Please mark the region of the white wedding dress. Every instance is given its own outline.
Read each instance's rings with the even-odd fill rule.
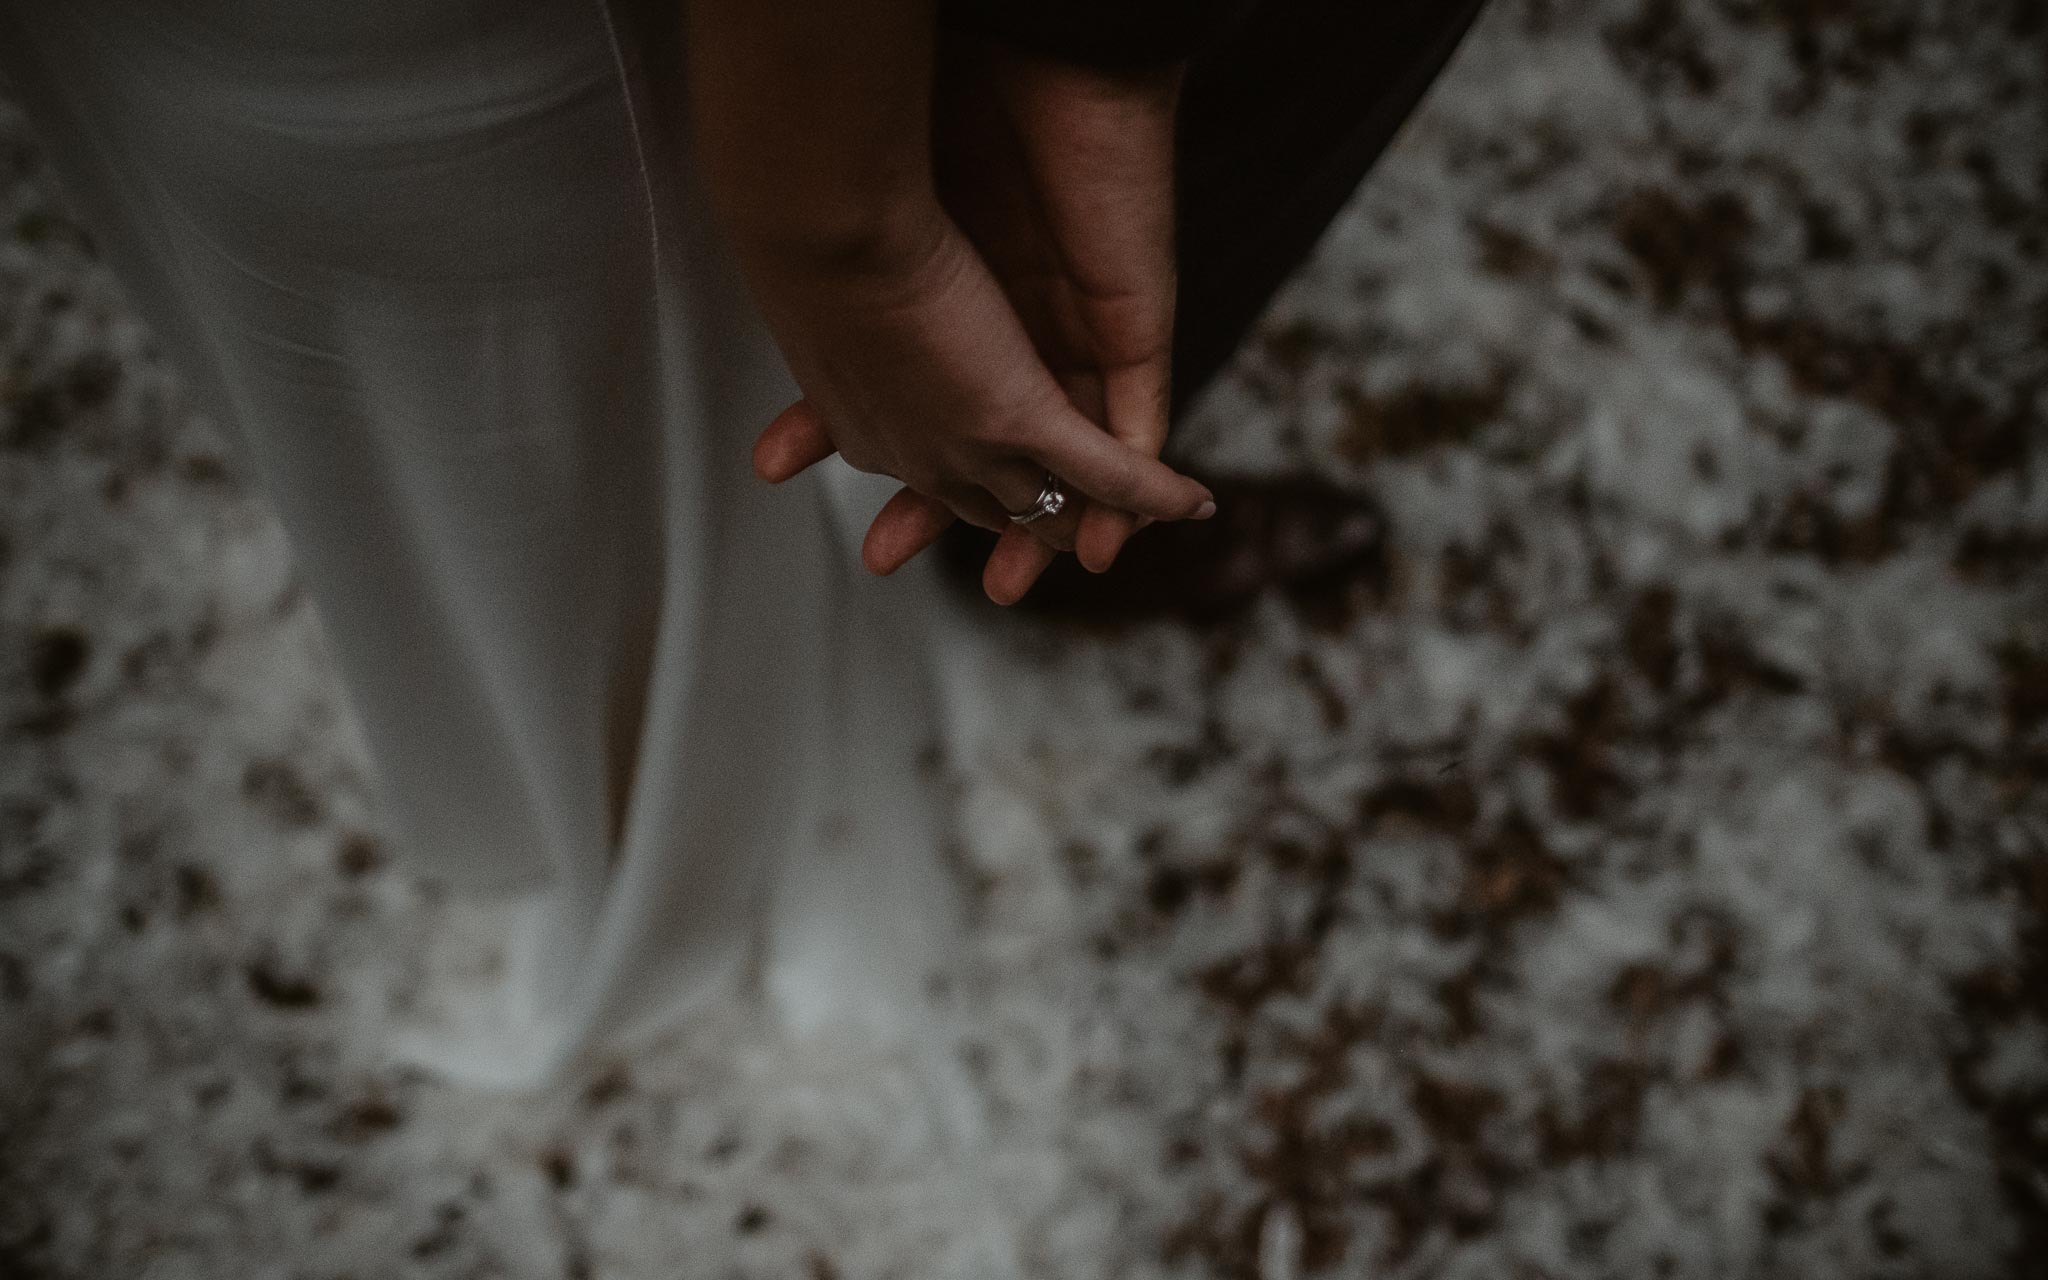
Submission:
[[[749,474],[751,438],[796,392],[705,215],[675,118],[673,0],[0,0],[0,78],[27,111],[82,218],[203,403],[226,424],[281,515],[367,742],[390,839],[411,867],[504,908],[510,962],[462,1023],[402,1047],[453,1078],[511,1088],[553,1080],[585,1050],[671,1025],[690,1005],[754,977],[792,1024],[903,1019],[954,940],[954,905],[937,855],[946,833],[929,761],[944,666],[973,647],[974,616],[918,563],[885,581],[858,568],[858,535],[893,484],[837,463],[773,489]]]

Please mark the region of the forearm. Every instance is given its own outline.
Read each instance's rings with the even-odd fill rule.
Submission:
[[[1259,0],[1087,0],[937,0],[939,24],[948,29],[980,36],[1005,47],[1073,65],[1118,71],[1158,70],[1183,62],[1220,40],[1258,4]]]
[[[701,166],[715,204],[744,252],[801,260],[807,266],[855,273],[917,255],[921,242],[932,235],[938,206],[932,189],[929,128],[933,47],[932,0],[686,0],[691,115]]]

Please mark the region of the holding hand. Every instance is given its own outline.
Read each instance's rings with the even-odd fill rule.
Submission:
[[[929,244],[853,271],[783,255],[754,260],[749,279],[806,396],[765,429],[755,448],[756,471],[778,483],[836,452],[858,470],[895,476],[907,486],[870,528],[862,558],[876,572],[890,572],[925,546],[955,517],[988,529],[1014,529],[1008,514],[1029,509],[1048,473],[1059,477],[1070,494],[1166,520],[1194,516],[1212,497],[1204,487],[1107,435],[1081,414],[1040,357],[1001,288],[967,238],[934,207]]]
[[[1209,491],[1088,420],[1056,377],[982,254],[938,201],[930,145],[933,21],[926,5],[866,0],[797,0],[767,7],[748,0],[698,0],[689,7],[692,111],[707,180],[733,235],[744,271],[805,396],[766,429],[755,449],[756,470],[779,482],[837,451],[858,469],[898,476],[907,488],[878,515],[862,553],[870,568],[887,573],[929,543],[952,518],[1009,530],[1008,513],[1029,509],[1048,473],[1101,506],[1159,519],[1189,518],[1214,509]]]
[[[1119,440],[1156,458],[1167,437],[1175,308],[1173,164],[1180,68],[1116,74],[1026,55],[964,36],[942,46],[938,68],[936,164],[942,200],[975,242],[1011,299],[1039,353],[1078,410]],[[1074,550],[1089,570],[1105,571],[1144,515],[1099,502],[1074,504],[1063,515],[1005,532],[983,575],[990,596],[1007,604],[1021,597],[1060,550]]]

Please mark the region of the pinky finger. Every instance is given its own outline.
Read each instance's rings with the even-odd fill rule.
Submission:
[[[836,452],[822,417],[808,400],[800,399],[774,418],[758,437],[752,453],[753,468],[760,479],[779,485]]]
[[[864,564],[872,573],[885,576],[894,572],[931,545],[956,518],[953,512],[943,503],[906,487],[898,490],[876,515],[863,541],[862,558]]]

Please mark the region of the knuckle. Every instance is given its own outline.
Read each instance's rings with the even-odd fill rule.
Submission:
[[[849,441],[838,449],[840,457],[854,470],[870,474],[883,474],[887,472],[886,460],[880,456],[879,451],[861,442]]]
[[[1071,524],[1064,524],[1054,527],[1036,531],[1035,535],[1040,542],[1056,550],[1069,552],[1075,550],[1076,540],[1076,531]]]
[[[990,505],[984,502],[959,501],[952,504],[952,508],[956,516],[964,522],[989,531],[1000,532],[1007,520],[1005,516],[991,510]]]

